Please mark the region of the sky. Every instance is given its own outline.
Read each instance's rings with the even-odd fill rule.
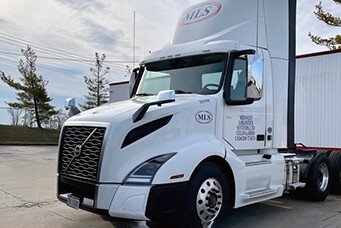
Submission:
[[[158,50],[169,42],[175,29],[176,23],[183,9],[202,0],[113,0],[109,1],[104,0],[0,0],[0,71],[12,76],[16,81],[20,76],[17,67],[19,60],[23,58],[20,51],[28,45],[32,47],[38,56],[37,63],[37,74],[42,76],[49,82],[47,86],[48,95],[54,100],[50,103],[58,109],[63,109],[66,97],[75,97],[77,102],[82,104],[86,100],[82,97],[88,92],[83,79],[84,75],[90,76],[89,68],[93,67],[95,52],[100,54],[105,53],[107,64],[112,68],[106,78],[111,82],[127,81],[130,75],[126,72],[127,66],[133,69],[133,16],[135,11],[136,22],[135,26],[136,40],[136,52],[135,65],[151,51]],[[314,7],[321,0],[297,0],[297,35],[296,40],[297,54],[302,54],[328,50],[324,47],[315,45],[307,35],[309,31],[314,34],[329,37],[340,34],[341,30],[326,26],[323,22],[318,21],[313,13]],[[15,91],[0,80],[0,124],[11,124],[6,108],[6,102],[15,102]],[[331,0],[323,0],[324,10],[341,17],[341,5],[337,5]]]

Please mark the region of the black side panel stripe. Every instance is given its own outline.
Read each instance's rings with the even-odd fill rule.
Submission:
[[[295,76],[296,60],[295,62],[296,54],[296,39],[295,41],[296,35],[296,0],[289,0],[289,50],[288,83],[288,96],[287,125],[288,123],[287,130],[287,145],[289,149],[295,149],[294,138],[295,140],[294,133],[294,118],[295,112],[294,108],[295,98]]]
[[[121,147],[122,148],[123,148],[140,139],[144,137],[161,128],[169,123],[172,117],[172,115],[169,116],[165,117],[164,117],[150,122],[140,126],[130,131],[126,136]]]

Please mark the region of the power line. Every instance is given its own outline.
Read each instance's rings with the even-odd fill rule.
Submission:
[[[22,47],[27,45],[27,42],[33,44],[32,47],[36,49],[40,52],[50,55],[51,56],[39,56],[39,58],[53,60],[66,61],[70,61],[83,63],[91,66],[94,61],[88,58],[81,55],[66,51],[55,48],[41,44],[36,42],[30,41],[11,35],[0,32],[0,42],[6,43],[12,45]],[[122,63],[130,63],[131,60],[107,60],[103,62],[105,65],[110,67],[111,70],[121,72],[127,73],[126,69],[127,65]],[[10,52],[0,51],[3,55],[11,55],[20,56],[20,54]]]
[[[0,32],[1,35],[0,36],[7,38],[10,37],[13,39],[19,40],[22,44],[22,42],[26,43],[30,43],[45,49],[53,50],[51,51],[64,55],[68,55],[77,56],[79,58],[87,58],[81,55],[70,52],[63,50],[62,50],[52,47],[35,42],[26,40],[12,35],[7,34]],[[7,36],[9,37],[6,37]]]
[[[92,66],[92,64],[88,64],[95,61],[91,60],[87,60],[77,59],[67,58],[55,57],[43,56],[39,56],[39,58],[44,59],[56,60],[67,61],[72,61],[84,63],[88,63],[87,64]],[[109,64],[107,64],[112,70],[117,71],[125,72],[125,67],[117,66]],[[22,56],[22,54],[15,53],[9,52],[0,51],[1,54],[13,56]]]
[[[94,65],[90,63],[94,62],[94,60],[86,59],[67,58],[65,58],[64,55],[56,53],[52,53],[44,51],[45,50],[41,51],[39,47],[32,46],[32,47],[37,48],[39,52],[42,52],[51,54],[53,56],[57,56],[55,57],[43,56],[39,56],[39,58],[46,59],[56,60],[73,61],[81,62],[91,66]],[[116,71],[126,72],[125,71],[126,65],[118,64],[108,64],[107,61],[104,61],[105,65],[107,65],[112,69]],[[21,54],[8,52],[1,52],[2,54],[11,55],[21,56]],[[12,42],[16,42],[12,40],[9,42],[2,40],[4,38],[0,37],[0,41],[1,42],[7,43],[13,45]],[[130,62],[128,61],[121,61],[122,63],[126,62]],[[15,44],[14,45],[15,45],[21,47],[21,45]],[[115,61],[111,61],[109,62],[113,62]],[[61,56],[62,56],[64,57],[60,57]]]
[[[0,39],[2,39],[7,43],[13,44],[14,42],[14,45],[22,47],[22,45],[26,46],[29,42],[31,44],[29,45],[35,48],[35,49],[47,51],[51,54],[54,55],[65,56],[65,55],[69,56],[71,55],[65,52],[64,53],[60,51],[56,51],[51,48],[42,46],[33,42],[29,41],[22,41],[21,39],[17,38],[11,38],[1,35],[0,34]],[[84,58],[82,57],[77,57],[80,58]]]
[[[30,43],[35,44],[31,46],[33,46],[44,49],[44,50],[49,49],[49,51],[51,51],[59,55],[61,55],[76,56],[77,58],[88,59],[90,59],[79,54],[77,54],[67,51],[59,49],[45,45],[35,42],[26,40],[18,37],[0,32],[0,38],[10,40],[13,42],[18,42],[22,44],[23,45],[27,45],[25,44]],[[131,62],[131,60],[124,61],[120,60],[120,61],[111,60],[108,60],[103,62],[118,63],[124,63]],[[136,59],[135,60],[136,62]]]
[[[69,59],[58,58],[50,57],[40,56],[39,58],[47,59],[67,61],[74,61],[82,63],[86,63],[86,62],[79,60],[73,59],[75,60]],[[13,61],[18,60],[12,57],[13,56],[21,56],[20,54],[14,53],[8,53],[0,51],[0,53],[4,54],[4,56],[8,56],[8,58],[9,58]],[[110,69],[114,71],[121,72],[127,72],[123,69],[118,67],[112,66],[109,65]],[[55,66],[39,63],[36,64],[40,65],[44,65],[48,67],[53,67]],[[87,63],[87,64],[92,66],[92,64]],[[85,73],[80,73],[83,74]],[[1,59],[1,55],[0,57]]]
[[[65,55],[57,53],[50,52],[40,48],[41,47],[32,46],[40,52],[48,53],[49,54],[56,57],[40,56],[38,57],[41,58],[58,60],[74,61],[83,62],[89,65],[92,65],[91,62],[94,62],[94,60],[87,59],[81,58],[75,59],[77,58],[71,58],[67,54],[66,56],[70,58],[66,58],[65,59]],[[17,41],[1,37],[1,34],[0,36],[0,42],[2,42],[17,46],[22,47],[21,45],[17,44]],[[122,64],[107,64],[105,60],[104,62],[112,68],[117,69],[122,67],[123,68],[127,67],[126,66]],[[3,52],[1,52],[5,54],[16,55],[21,55],[16,53],[12,53],[6,52],[8,53]],[[1,39],[5,39],[6,40],[1,40]]]
[[[55,51],[60,52],[63,54],[66,54],[76,56],[80,58],[84,58],[87,59],[87,57],[82,56],[82,55],[67,51],[59,49],[52,47],[39,43],[23,39],[12,35],[6,34],[2,32],[0,32],[0,36],[7,36],[17,40],[21,40],[19,41],[27,43],[32,43],[38,46],[40,46],[46,48],[51,49]],[[117,62],[115,61],[106,61],[109,62]],[[129,62],[129,61],[125,61],[125,62]],[[131,59],[130,61],[131,62]]]

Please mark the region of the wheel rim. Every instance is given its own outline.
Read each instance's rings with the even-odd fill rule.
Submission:
[[[223,198],[222,188],[218,180],[214,178],[207,178],[201,185],[198,192],[197,196],[196,207],[198,215],[203,225],[207,227],[212,225],[213,221],[218,215],[220,211],[222,206]]]
[[[319,190],[321,191],[325,191],[327,188],[329,181],[329,173],[327,165],[325,163],[321,163],[319,166],[318,182]]]

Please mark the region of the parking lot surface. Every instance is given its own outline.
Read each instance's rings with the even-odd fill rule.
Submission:
[[[94,227],[136,228],[147,227],[145,222],[137,222],[112,218],[108,216],[102,216],[94,214],[81,210],[75,210],[56,200],[56,182],[57,150],[57,146],[0,146],[0,227]],[[341,196],[329,195],[326,201],[317,203],[293,198],[291,196],[285,195],[284,197],[233,210],[227,217],[223,227],[260,227],[264,228],[271,227],[288,227],[293,228],[298,227],[321,228],[319,227],[341,228]]]

